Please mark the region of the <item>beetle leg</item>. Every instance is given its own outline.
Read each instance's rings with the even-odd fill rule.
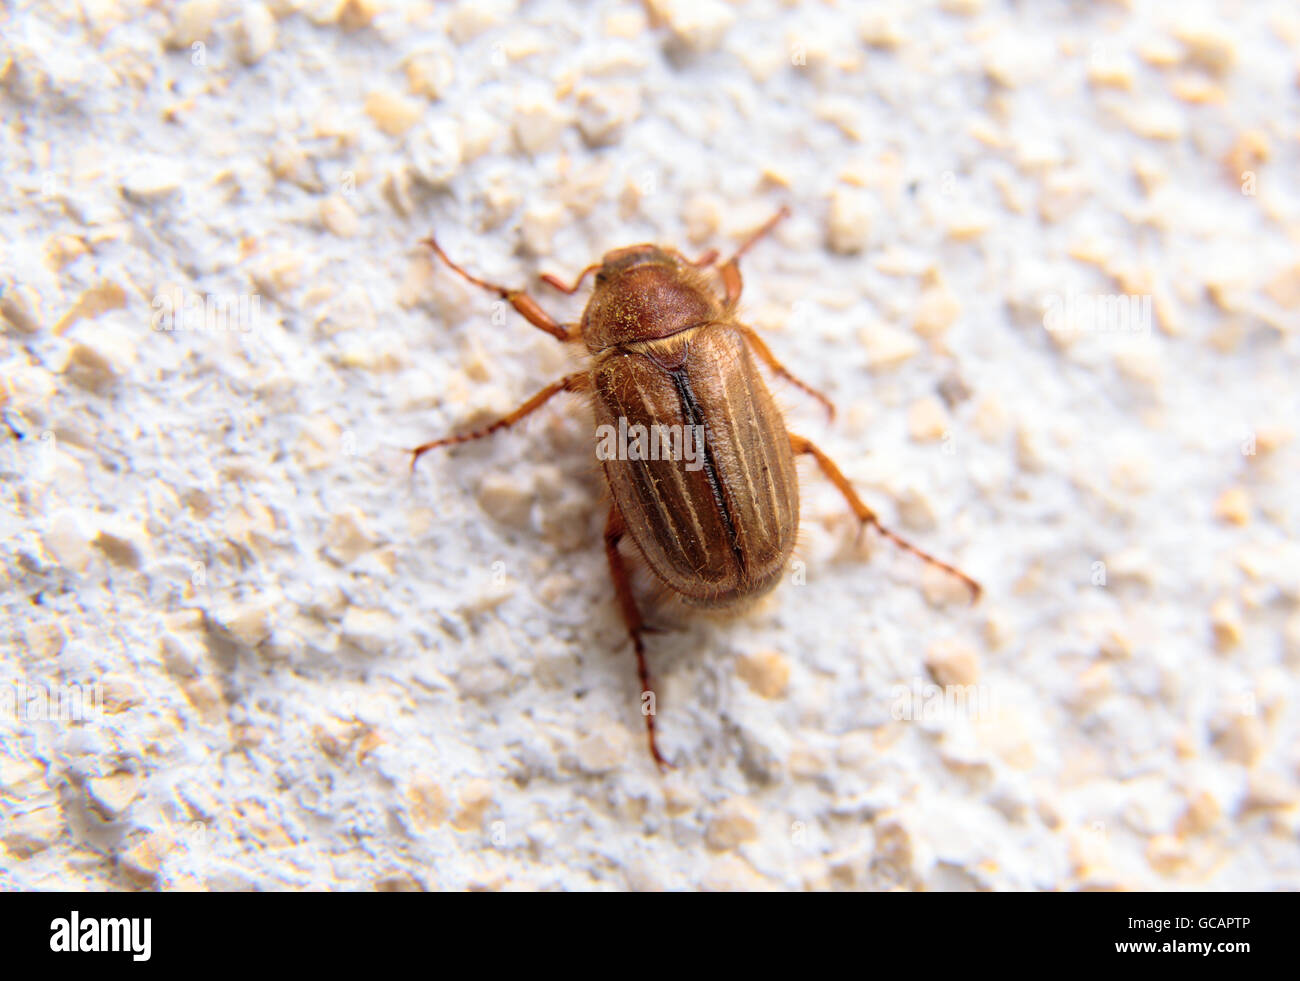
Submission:
[[[502,299],[509,303],[531,324],[551,334],[562,342],[574,339],[574,334],[566,327],[558,323],[548,314],[524,290],[512,289],[488,282],[473,276],[449,258],[434,238],[430,237],[422,240],[422,244],[429,246],[446,264],[450,268],[468,281],[487,290],[497,293]]]
[[[876,514],[860,499],[850,483],[833,461],[809,440],[800,436],[789,434],[792,451],[797,455],[809,454],[814,457],[825,476],[836,486],[863,525],[870,524],[880,533],[902,548],[913,553],[928,563],[935,565],[963,581],[972,594],[972,603],[979,599],[982,589],[974,579],[949,564],[942,561],[915,546],[881,524]]]
[[[571,295],[577,292],[586,276],[592,272],[600,268],[600,264],[596,263],[584,268],[572,285],[567,286],[556,276],[549,274],[542,275],[541,279],[554,288],[566,294]]]
[[[785,368],[776,358],[755,330],[743,325],[736,325],[754,351],[773,373],[783,378],[822,403],[832,420],[835,415],[835,409],[833,404],[824,394],[800,380]]]
[[[745,241],[733,256],[724,263],[720,270],[726,292],[726,301],[729,306],[734,306],[739,299],[743,288],[743,283],[738,264],[740,258],[761,239],[773,230],[778,222],[790,215],[789,207],[783,206],[779,211]]]
[[[625,531],[624,521],[616,506],[611,506],[604,533],[606,552],[623,619],[633,642],[642,694],[642,710],[646,723],[647,736],[651,755],[660,769],[672,768],[658,750],[655,725],[655,713],[657,706],[646,663],[642,634],[651,628],[644,626],[631,586],[629,575],[618,545]],[[645,694],[650,694],[648,707],[645,700]]]
[[[412,455],[411,467],[413,471],[420,456],[433,449],[467,442],[482,438],[513,425],[539,408],[552,397],[562,391],[579,391],[586,385],[586,373],[577,373],[566,376],[547,386],[523,404],[505,416],[484,427],[467,433],[443,438],[426,443],[409,451]]]

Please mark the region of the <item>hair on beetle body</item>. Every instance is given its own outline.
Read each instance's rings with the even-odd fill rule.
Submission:
[[[412,449],[412,466],[427,451],[479,439],[516,424],[561,392],[578,393],[589,401],[595,425],[597,455],[609,499],[603,539],[614,592],[635,653],[650,754],[661,768],[668,766],[657,741],[655,698],[646,661],[644,638],[647,631],[621,542],[629,538],[660,588],[688,605],[711,611],[745,610],[780,583],[799,538],[799,481],[795,459],[808,454],[842,495],[862,527],[869,525],[905,550],[961,579],[977,599],[981,588],[971,577],[917,548],[883,525],[830,458],[806,438],[791,433],[758,365],[819,400],[834,417],[829,399],[788,372],[754,330],[738,321],[737,309],[743,286],[738,260],[789,213],[784,207],[722,264],[715,249],[692,261],[670,248],[646,243],[612,250],[567,285],[552,275],[541,278],[553,288],[572,296],[594,272],[593,288],[578,324],[559,324],[529,294],[478,279],[451,260],[432,236],[424,242],[448,267],[468,281],[497,294],[534,326],[561,340],[585,345],[586,367],[549,384],[510,413],[479,429],[429,442]],[[662,453],[664,432],[673,451]]]

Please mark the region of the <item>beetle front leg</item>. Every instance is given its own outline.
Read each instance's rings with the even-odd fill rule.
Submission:
[[[743,282],[739,269],[739,259],[762,238],[771,232],[776,225],[790,214],[789,207],[783,206],[778,212],[750,236],[735,253],[723,265],[720,270],[726,294],[727,307],[734,307],[742,294]]]
[[[813,456],[823,473],[836,486],[862,524],[871,524],[877,531],[900,547],[916,555],[925,561],[942,569],[963,581],[972,594],[972,602],[978,601],[983,588],[972,578],[951,565],[936,558],[912,544],[882,524],[876,514],[860,499],[850,483],[833,461],[809,440],[800,436],[789,434],[792,451],[797,455],[808,454]]]
[[[629,574],[617,545],[625,532],[624,521],[616,506],[611,505],[604,534],[606,552],[612,578],[625,625],[633,642],[642,694],[641,700],[650,752],[660,770],[672,767],[661,754],[657,745],[655,722],[657,702],[651,683],[646,662],[642,635],[647,629],[643,622],[631,586]],[[650,697],[648,706],[645,700],[647,693]]]
[[[473,284],[495,293],[511,305],[531,324],[547,332],[561,341],[569,341],[575,339],[575,334],[552,318],[524,290],[512,289],[482,280],[472,275],[450,259],[439,245],[434,237],[422,240],[422,244],[429,246],[443,261],[448,267]],[[575,291],[578,284],[574,284]]]
[[[584,268],[579,275],[571,285],[566,285],[557,277],[551,274],[545,274],[541,276],[542,280],[554,288],[568,295],[572,295],[578,291],[587,275],[600,268],[600,264],[596,263]]]
[[[587,383],[587,375],[583,373],[575,373],[567,376],[547,386],[523,404],[505,416],[482,428],[463,434],[443,438],[429,442],[408,451],[412,454],[411,467],[413,471],[420,456],[431,450],[445,446],[455,445],[486,437],[500,430],[511,426],[538,409],[552,397],[562,391],[579,391],[584,389]]]

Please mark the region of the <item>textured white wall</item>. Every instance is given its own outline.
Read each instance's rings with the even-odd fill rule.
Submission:
[[[175,5],[12,4],[0,48],[4,411],[0,683],[0,887],[187,888],[1300,888],[1297,824],[1300,555],[1295,541],[1300,302],[1297,82],[1300,18],[1293,3],[676,3],[428,3],[193,0]],[[842,499],[806,463],[798,580],[737,620],[690,619],[665,599],[650,604],[662,745],[678,769],[661,778],[644,749],[634,669],[600,548],[605,501],[582,402],[562,397],[519,430],[424,460],[412,479],[400,448],[483,422],[580,363],[579,358],[434,263],[416,242],[431,231],[470,269],[512,285],[572,275],[607,249],[646,240],[724,251],[785,202],[795,215],[746,258],[744,313],[792,370],[839,403],[834,425],[802,393],[773,382],[793,428],[826,448],[886,521],[986,585],[976,608],[944,577],[868,534],[859,549]],[[177,296],[259,299],[230,330],[158,330],[154,315]],[[1044,323],[1060,304],[1133,296],[1145,332],[1104,332],[1115,318]],[[897,719],[895,693],[935,683],[977,685],[978,711],[927,703],[923,719]],[[88,724],[40,718],[47,685],[96,697]],[[538,287],[538,299],[569,320],[582,304]]]

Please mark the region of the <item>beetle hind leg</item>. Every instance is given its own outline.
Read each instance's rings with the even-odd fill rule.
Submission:
[[[611,505],[604,534],[606,552],[611,574],[624,622],[633,643],[641,689],[641,710],[645,720],[649,750],[657,766],[662,770],[672,768],[658,749],[655,722],[657,700],[651,684],[646,660],[642,635],[652,629],[643,623],[639,609],[632,591],[629,574],[618,544],[625,531],[623,519],[616,506]]]
[[[961,580],[972,593],[972,602],[978,601],[983,588],[971,577],[950,564],[938,559],[909,542],[882,524],[876,514],[860,499],[850,483],[832,460],[808,439],[790,433],[791,449],[797,455],[807,454],[813,456],[823,473],[840,492],[863,525],[870,524],[882,535],[892,541],[898,546]]]

